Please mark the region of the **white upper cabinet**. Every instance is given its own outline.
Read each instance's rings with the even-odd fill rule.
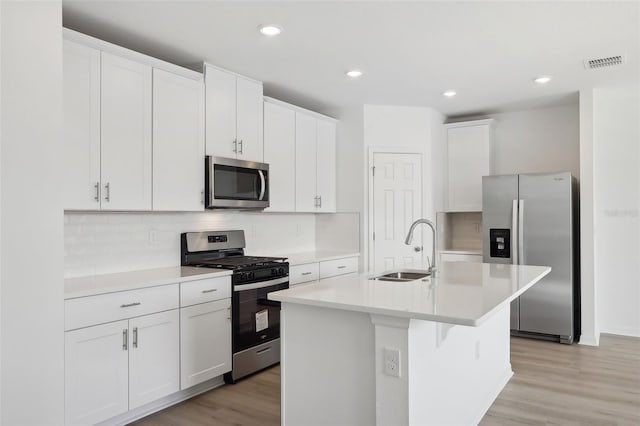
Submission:
[[[296,212],[336,212],[336,123],[296,111]]]
[[[63,153],[65,160],[63,171],[63,201],[65,209],[100,209],[100,51],[65,39],[63,47],[63,56],[64,130]]]
[[[294,111],[284,106],[265,101],[264,106],[264,162],[269,164],[269,193],[270,207],[265,211],[291,212],[295,211],[295,160],[296,120]]]
[[[204,118],[204,85],[202,80],[195,80],[154,68],[153,78],[153,211],[202,211],[204,207],[203,201],[204,169]]]
[[[316,185],[316,190],[318,198],[318,207],[316,211],[321,212],[336,212],[336,123],[322,120],[317,120],[317,158],[316,173],[317,178]]]
[[[491,144],[493,120],[480,120],[476,121],[449,124],[445,126],[447,130],[448,174],[447,211],[482,211],[482,176],[491,175]]]
[[[263,90],[262,83],[219,69],[210,65],[205,65],[206,107],[206,155],[217,156],[259,162],[263,162]]]
[[[152,67],[107,53],[102,52],[101,82],[101,158],[102,210],[151,210],[152,131],[151,127],[152,113]]]
[[[317,126],[317,119],[303,113],[296,112],[296,127],[295,131],[296,139],[296,153],[295,157],[296,175],[296,212],[315,212],[318,206],[316,188],[316,167],[317,163],[316,154]]]

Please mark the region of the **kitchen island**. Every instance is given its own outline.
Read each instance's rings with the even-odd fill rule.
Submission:
[[[282,302],[281,323],[282,349],[282,425],[476,425],[513,374],[510,363],[509,303],[551,271],[548,267],[455,262],[444,262],[435,276],[411,281],[373,281],[371,274],[341,276],[268,294],[269,299]]]

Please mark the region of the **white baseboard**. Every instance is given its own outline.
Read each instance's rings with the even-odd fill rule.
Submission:
[[[579,344],[583,345],[592,346],[599,346],[600,333],[596,334],[598,335],[588,335],[582,334],[580,337]]]
[[[140,407],[104,421],[98,424],[100,426],[122,426],[157,412],[200,394],[224,385],[223,376],[219,376],[184,390],[175,393]]]
[[[639,329],[627,328],[617,328],[613,327],[615,328],[611,328],[603,329],[602,328],[601,333],[607,334],[624,336],[633,337],[640,337],[640,331]]]

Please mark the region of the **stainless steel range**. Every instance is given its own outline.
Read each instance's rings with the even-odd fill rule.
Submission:
[[[277,363],[280,361],[280,303],[268,300],[266,295],[270,292],[289,288],[289,265],[285,258],[244,256],[245,240],[243,230],[229,231],[190,232],[181,234],[181,265],[186,266],[229,269],[233,271],[232,278],[232,336],[233,358],[232,372],[225,374],[225,382],[234,383],[238,379]]]

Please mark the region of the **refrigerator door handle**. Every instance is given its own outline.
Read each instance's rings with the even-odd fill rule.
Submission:
[[[512,225],[511,230],[512,228],[511,243],[511,249],[512,263],[517,266],[519,259],[517,245],[517,237],[519,229],[518,214],[518,200],[513,199],[512,204]]]
[[[525,264],[524,247],[524,200],[520,199],[518,207],[518,252],[519,264]]]

